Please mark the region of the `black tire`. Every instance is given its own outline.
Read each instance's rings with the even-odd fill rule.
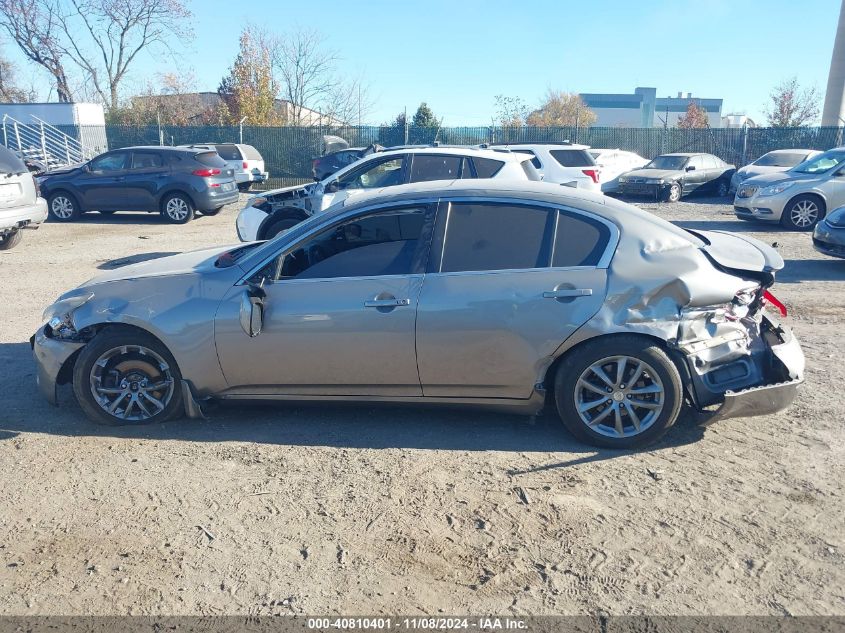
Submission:
[[[677,421],[683,401],[683,387],[678,369],[663,349],[645,337],[622,335],[604,337],[586,343],[567,356],[557,371],[554,384],[556,405],[559,415],[567,429],[579,440],[596,446],[619,449],[636,448],[655,442]],[[583,387],[585,382],[594,387],[597,382],[589,378],[581,382],[582,375],[590,375],[591,367],[614,357],[625,357],[621,388],[611,388],[599,382],[603,393],[594,395],[594,390]],[[581,405],[597,404],[585,410],[584,414],[596,420],[591,428],[578,411],[580,394],[590,395]],[[609,428],[617,418],[623,429],[622,437]],[[626,390],[661,389],[660,393],[628,393]],[[646,427],[637,433],[631,411],[639,423]],[[599,367],[618,368],[612,361]],[[643,370],[636,377],[637,363],[642,363]],[[625,379],[634,379],[634,385],[624,385]]]
[[[244,182],[240,183],[237,183],[237,187],[240,192],[248,192],[251,188],[252,183],[250,182]]]
[[[302,218],[292,217],[287,217],[276,221],[268,227],[264,234],[264,239],[269,240],[273,238],[283,231],[293,227],[302,221]]]
[[[150,335],[138,330],[117,328],[104,330],[98,334],[82,349],[74,367],[73,378],[73,387],[76,398],[86,415],[96,423],[112,426],[163,422],[181,415],[184,411],[182,395],[181,375],[174,359],[164,345]],[[156,353],[166,364],[173,388],[164,407],[152,416],[137,420],[127,419],[108,413],[94,396],[92,382],[97,380],[96,373],[103,377],[101,384],[105,388],[120,389],[122,381],[129,381],[127,395],[141,400],[139,390],[132,390],[132,383],[138,383],[137,377],[144,377],[148,380],[166,381],[166,371],[155,375],[157,361],[149,351]],[[103,366],[98,366],[97,361],[106,354],[117,350],[121,350]],[[143,410],[137,405],[126,406],[127,413]],[[142,400],[148,410],[153,411],[151,400]],[[143,347],[148,352],[142,355],[133,350],[137,347]],[[119,401],[116,410],[120,414],[122,405]],[[124,396],[115,395],[114,398],[123,397],[122,403],[128,402]],[[154,396],[165,391],[151,392]]]
[[[716,187],[716,195],[719,197],[727,197],[729,193],[730,186],[728,182],[722,179],[717,182]]]
[[[803,194],[791,199],[784,207],[781,217],[781,225],[789,230],[800,231],[809,231],[813,230],[816,224],[825,216],[826,208],[824,203],[819,197],[809,194]]]
[[[201,214],[205,216],[213,216],[218,214],[223,208],[223,206],[222,206],[211,209],[201,211]]]
[[[683,192],[682,187],[679,183],[676,182],[671,184],[664,195],[664,200],[668,202],[676,202],[680,201]]]
[[[8,234],[4,237],[0,237],[0,251],[6,250],[10,250],[20,243],[22,239],[22,231],[17,230],[12,233]]]
[[[81,210],[77,201],[73,195],[65,191],[57,191],[49,195],[48,202],[49,215],[52,219],[59,222],[68,222],[73,221],[79,218],[81,214]]]
[[[195,207],[191,199],[183,193],[172,193],[165,196],[161,202],[161,215],[167,221],[174,224],[185,224],[193,220],[195,213]]]

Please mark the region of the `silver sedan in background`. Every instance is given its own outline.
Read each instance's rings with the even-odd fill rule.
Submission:
[[[363,195],[306,220],[271,241],[179,254],[114,270],[62,295],[44,314],[44,322],[32,339],[41,393],[55,405],[58,384],[70,382],[81,407],[92,420],[110,425],[165,421],[182,415],[201,416],[205,400],[296,400],[400,402],[475,405],[533,415],[550,405],[575,437],[600,446],[627,448],[654,442],[675,423],[684,403],[710,418],[767,414],[788,406],[803,378],[804,356],[792,333],[767,313],[766,304],[780,305],[768,290],[784,261],[773,249],[753,239],[722,232],[690,233],[624,202],[546,183],[459,180],[397,186]]]

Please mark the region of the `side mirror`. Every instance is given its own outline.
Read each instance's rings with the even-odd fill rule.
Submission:
[[[329,182],[325,187],[324,192],[327,193],[334,193],[340,190],[340,186],[337,180]]]
[[[264,301],[266,294],[262,287],[255,286],[251,286],[245,289],[241,297],[240,316],[240,324],[245,333],[252,338],[257,337],[262,330],[264,317]]]
[[[90,163],[85,163],[84,165],[83,163],[82,170],[87,173],[90,172],[91,172],[91,167]]]
[[[695,171],[696,167],[694,166],[687,166],[685,170],[685,171],[689,172],[691,171]]]

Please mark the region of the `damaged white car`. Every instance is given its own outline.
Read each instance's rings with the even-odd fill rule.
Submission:
[[[366,156],[330,175],[322,181],[264,192],[248,200],[236,220],[237,235],[243,241],[270,239],[314,214],[365,192],[408,183],[458,179],[508,179],[520,181],[541,180],[541,176],[531,163],[531,157],[463,146],[420,146],[391,149]]]
[[[310,218],[271,241],[179,254],[114,270],[64,294],[44,312],[44,323],[32,338],[41,393],[55,405],[58,384],[70,383],[83,410],[95,421],[110,424],[161,422],[184,414],[200,417],[206,400],[280,400],[365,401],[473,405],[534,415],[546,407],[555,408],[566,427],[579,439],[601,446],[628,448],[654,442],[676,422],[684,406],[706,419],[769,414],[789,406],[804,375],[804,356],[793,334],[770,314],[771,306],[784,309],[769,291],[784,260],[771,248],[754,239],[723,232],[690,233],[624,202],[548,183],[461,180],[389,187]]]

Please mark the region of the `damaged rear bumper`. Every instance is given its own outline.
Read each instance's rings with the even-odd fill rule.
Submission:
[[[761,329],[762,352],[753,354],[749,360],[755,364],[759,379],[756,384],[728,389],[724,392],[722,400],[715,410],[702,411],[701,423],[707,425],[720,420],[737,417],[749,417],[767,415],[784,410],[794,401],[799,387],[804,381],[805,359],[799,343],[791,330],[772,321],[768,317],[764,317]],[[706,398],[701,383],[695,385],[700,398]]]

